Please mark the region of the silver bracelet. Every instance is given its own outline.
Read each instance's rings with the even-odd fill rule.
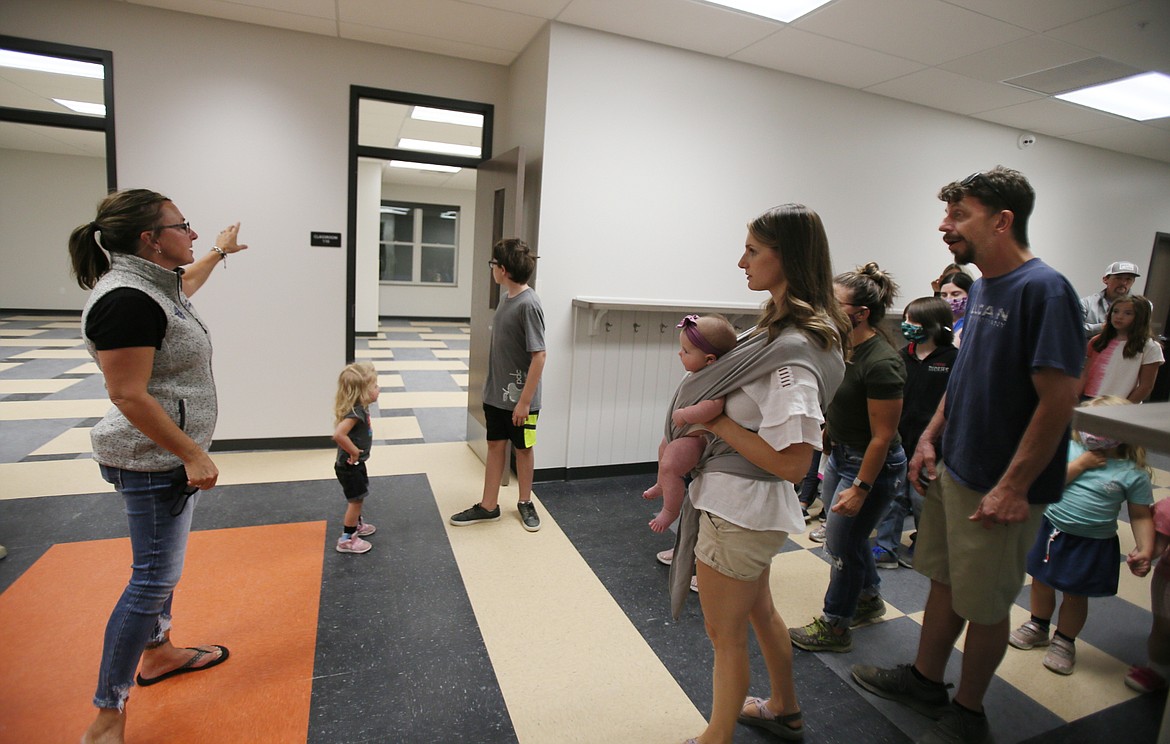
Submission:
[[[213,244],[213,251],[219,254],[221,260],[226,270],[226,261],[227,253],[218,246]]]

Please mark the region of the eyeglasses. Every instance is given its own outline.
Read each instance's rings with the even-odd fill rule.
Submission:
[[[493,259],[488,261],[488,265],[493,268],[502,266],[502,264],[495,260]]]
[[[192,233],[190,221],[185,221],[181,223],[158,226],[154,230],[159,231],[170,228],[177,229],[187,233]]]
[[[982,183],[997,196],[1005,208],[1011,209],[1011,203],[1006,197],[992,182],[983,172],[976,172],[967,177],[961,182],[961,186],[965,188],[969,188],[977,183]]]

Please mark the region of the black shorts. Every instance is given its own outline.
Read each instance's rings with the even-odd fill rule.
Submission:
[[[515,426],[512,422],[513,411],[484,404],[483,408],[486,422],[486,437],[487,441],[509,440],[518,449],[528,449],[534,446],[536,441],[536,425],[539,411],[531,411],[525,422],[522,426]]]
[[[335,464],[335,474],[343,489],[344,495],[347,502],[362,502],[368,494],[369,486],[369,481],[365,462],[360,462],[354,465],[344,464]]]

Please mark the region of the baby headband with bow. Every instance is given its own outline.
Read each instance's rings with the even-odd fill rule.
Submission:
[[[698,349],[706,354],[710,354],[719,357],[719,353],[701,333],[698,328],[698,324],[699,316],[692,314],[683,317],[676,327],[682,328],[687,337]]]

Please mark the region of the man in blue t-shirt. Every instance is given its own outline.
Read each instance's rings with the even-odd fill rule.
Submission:
[[[915,569],[932,580],[915,663],[891,669],[854,665],[853,677],[862,687],[938,719],[938,723],[920,741],[984,742],[992,740],[982,700],[1007,647],[1010,609],[1024,581],[1026,554],[1036,533],[1045,505],[1059,500],[1064,485],[1069,427],[1085,353],[1078,297],[1067,279],[1030,253],[1026,229],[1036,196],[1022,173],[1000,166],[943,187],[938,197],[948,205],[939,229],[958,265],[974,263],[983,275],[971,289],[961,348],[940,406],[923,434],[910,463],[909,478],[926,497],[915,553]],[[950,702],[944,683],[945,666],[965,624],[967,628],[959,686]]]

